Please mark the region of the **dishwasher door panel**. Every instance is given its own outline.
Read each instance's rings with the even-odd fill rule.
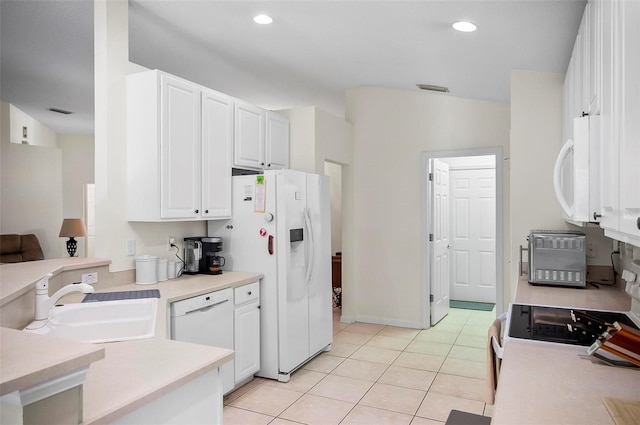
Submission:
[[[218,304],[189,312],[179,316],[172,316],[170,325],[171,339],[184,342],[230,349],[234,350],[233,331],[233,300],[227,300]],[[234,388],[234,362],[230,361],[222,365],[220,369],[223,383],[223,393],[226,394]]]

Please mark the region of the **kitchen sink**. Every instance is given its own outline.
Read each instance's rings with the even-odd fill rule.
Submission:
[[[138,299],[70,304],[52,308],[46,321],[34,322],[24,330],[31,332],[92,343],[99,343],[152,338],[155,334],[158,299],[154,298]]]

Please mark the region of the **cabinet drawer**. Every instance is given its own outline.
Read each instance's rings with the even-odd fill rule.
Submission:
[[[239,305],[251,301],[255,300],[259,300],[259,283],[257,280],[256,282],[239,287],[235,288],[234,295],[235,305]]]

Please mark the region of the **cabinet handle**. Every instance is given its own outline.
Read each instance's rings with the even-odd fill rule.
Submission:
[[[197,209],[196,208],[195,213],[199,213],[199,209]]]
[[[596,214],[598,213],[594,211],[593,215],[594,221],[597,220],[597,219],[602,217],[602,215],[600,214]]]

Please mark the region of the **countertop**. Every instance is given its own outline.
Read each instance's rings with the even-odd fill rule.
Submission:
[[[20,296],[33,289],[36,282],[49,272],[55,275],[63,271],[81,269],[85,268],[109,265],[111,261],[93,258],[68,257],[64,258],[51,259],[19,263],[3,264],[0,267],[0,307]]]
[[[640,400],[640,370],[607,366],[583,357],[586,353],[586,347],[512,339],[504,343],[504,355],[499,377],[492,425],[510,424],[615,424],[602,402],[604,397],[620,398],[630,400]],[[519,280],[514,302],[608,310],[630,311],[630,299],[619,286],[581,289],[537,286],[528,285],[526,276]]]
[[[2,329],[2,371],[0,384],[3,392],[18,389],[35,377],[44,377],[57,372],[58,365],[42,364],[34,371],[28,368],[29,354],[42,351],[32,349],[35,338],[51,346],[50,351],[66,359],[65,367],[75,370],[91,362],[84,386],[83,397],[84,424],[97,424],[108,423],[128,413],[233,359],[234,352],[230,350],[169,340],[169,303],[229,287],[238,287],[258,280],[263,276],[255,273],[227,272],[220,275],[201,275],[185,276],[151,285],[130,284],[112,287],[101,291],[98,283],[95,288],[97,292],[124,291],[146,289],[159,289],[161,296],[159,301],[155,337],[150,339],[100,344],[89,344],[64,340],[57,338],[8,329]],[[15,271],[14,276],[22,276],[25,280],[13,286],[31,288],[27,281],[34,283],[45,274],[54,271],[38,264],[35,271],[23,272]],[[63,261],[51,260],[50,265],[58,270],[65,267],[77,267],[76,263],[67,264]],[[82,294],[72,294],[62,299],[64,303],[77,302],[82,298]],[[7,364],[16,365],[14,374],[5,373]],[[3,273],[2,278],[3,285],[7,275]]]

